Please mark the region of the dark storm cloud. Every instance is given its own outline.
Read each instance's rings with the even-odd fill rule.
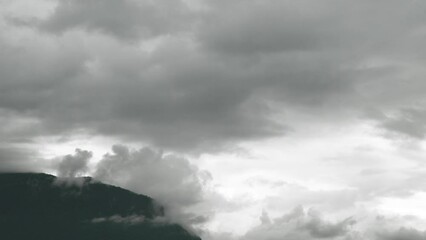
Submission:
[[[103,38],[105,45],[93,50],[87,49],[77,34],[74,41],[63,38],[59,43],[48,46],[44,45],[46,40],[34,41],[33,45],[39,45],[36,51],[26,45],[11,49],[9,54],[16,63],[4,68],[3,72],[8,75],[2,83],[1,107],[17,115],[16,119],[34,119],[33,123],[38,132],[32,134],[59,134],[74,130],[83,129],[95,133],[119,136],[152,142],[158,145],[167,147],[193,149],[202,146],[210,148],[221,148],[221,142],[262,137],[277,134],[282,131],[281,126],[268,120],[269,113],[265,104],[251,98],[251,86],[244,87],[240,85],[243,75],[234,72],[223,63],[210,61],[210,57],[197,54],[190,49],[184,41],[175,40],[165,42],[150,58],[142,51],[115,43]],[[69,46],[65,52],[57,52],[59,45]],[[41,51],[43,61],[34,59]],[[26,69],[21,73],[16,70],[21,68]],[[180,56],[186,56],[185,60],[179,60]],[[34,68],[25,66],[35,64]],[[93,56],[88,56],[92,50]]]
[[[5,30],[0,35],[0,107],[27,124],[25,132],[17,125],[9,134],[17,133],[30,139],[34,136],[71,134],[76,131],[117,137],[128,140],[144,141],[160,147],[191,151],[222,149],[237,142],[283,135],[291,128],[292,123],[274,115],[289,111],[300,111],[320,117],[324,115],[336,119],[348,112],[360,116],[367,109],[396,108],[422,99],[425,86],[421,69],[426,53],[418,50],[426,37],[422,32],[424,2],[408,1],[402,4],[398,1],[311,1],[203,1],[198,9],[182,2],[156,1],[127,1],[69,0],[57,2],[56,8],[37,25],[15,25],[4,17],[1,23]],[[392,126],[413,133],[417,131],[418,125],[397,124],[379,120],[385,130]]]

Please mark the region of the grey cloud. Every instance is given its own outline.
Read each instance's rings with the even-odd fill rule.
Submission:
[[[29,172],[40,171],[43,167],[43,162],[37,161],[40,160],[37,152],[30,149],[22,148],[11,146],[7,147],[0,147],[0,172]]]
[[[231,80],[241,78],[226,67],[225,63],[214,63],[214,69],[207,56],[199,56],[190,50],[184,41],[184,48],[172,46],[179,40],[167,41],[150,59],[134,48],[106,41],[106,45],[94,50],[93,61],[80,40],[78,34],[70,38],[77,38],[72,47],[67,37],[62,38],[59,43],[46,46],[43,39],[34,41],[33,45],[40,45],[45,60],[34,60],[39,53],[28,46],[22,46],[12,50],[5,44],[11,55],[16,57],[16,63],[1,70],[7,75],[2,83],[1,107],[17,115],[15,118],[30,119],[33,126],[27,136],[35,135],[64,134],[83,129],[89,132],[147,141],[159,146],[194,150],[201,146],[205,148],[218,148],[236,140],[265,137],[282,133],[282,126],[269,120],[269,111],[265,105],[251,99],[250,86],[240,88],[239,81]],[[31,65],[33,61],[37,63],[35,68],[27,67],[23,73],[18,74],[16,69],[23,68],[26,64]],[[57,47],[64,43],[69,51],[59,53]],[[178,58],[184,55],[188,56],[184,62]],[[124,57],[121,63],[113,57]],[[92,63],[94,64],[97,72],[93,72]],[[132,60],[141,61],[140,65]],[[15,53],[22,55],[19,59]]]
[[[333,238],[337,236],[345,235],[347,232],[347,226],[352,225],[356,222],[355,221],[349,218],[344,220],[343,221],[336,224],[326,223],[325,223],[318,218],[315,218],[305,226],[307,227],[305,228],[309,229],[310,234],[315,238]]]
[[[329,221],[320,213],[312,209],[306,210],[302,207],[298,207],[289,213],[277,218],[270,222],[263,222],[259,225],[253,228],[245,235],[234,239],[243,239],[247,240],[254,239],[262,239],[269,240],[282,239],[307,240],[322,239],[351,240],[371,239],[372,240],[415,240],[426,239],[426,234],[424,231],[404,226],[408,223],[406,216],[395,216],[388,218],[370,212],[367,217],[365,213],[356,220],[352,217],[342,220],[333,222]],[[266,214],[262,212],[262,217]]]
[[[268,214],[264,209],[262,212],[262,214],[259,219],[260,220],[262,225],[269,224],[271,224],[271,220]]]
[[[410,138],[419,139],[423,139],[426,134],[426,124],[424,123],[426,119],[426,110],[424,109],[406,108],[402,108],[397,111],[393,116],[387,116],[383,114],[379,117],[379,120],[381,127],[398,136],[405,136]]]
[[[356,1],[339,1],[331,0],[322,2],[306,0],[296,2],[290,1],[207,1],[212,10],[210,15],[205,16],[206,23],[201,31],[202,38],[207,45],[226,54],[276,53],[283,51],[310,51],[345,52],[354,47],[357,51],[369,49],[379,42],[407,32],[404,25],[412,24],[420,26],[421,16],[421,11],[413,6],[424,7],[423,3],[412,3],[402,6],[399,1]],[[399,18],[397,24],[390,24],[391,18]],[[376,9],[386,9],[386,11],[378,13]]]
[[[199,231],[197,228],[205,223],[215,213],[210,209],[206,212],[206,207],[202,203],[208,198],[210,193],[207,189],[208,184],[211,179],[210,173],[200,170],[195,166],[190,163],[187,159],[170,154],[165,154],[161,151],[157,151],[148,147],[142,148],[138,150],[134,150],[122,145],[114,145],[111,153],[106,154],[97,165],[93,177],[107,183],[120,186],[135,192],[153,197],[157,201],[166,208],[166,216],[168,221],[177,222],[184,225],[193,231]]]
[[[249,231],[242,239],[263,239],[267,240],[284,239],[346,239],[351,236],[350,227],[356,222],[350,218],[334,223],[330,222],[321,218],[317,213],[311,210],[307,211],[301,207],[297,207],[292,212],[274,220],[273,222],[265,222]]]
[[[46,19],[42,20],[39,27],[44,30],[56,33],[64,32],[68,30],[81,28],[93,32],[101,32],[122,39],[136,40],[142,37],[154,37],[159,35],[175,33],[185,26],[185,16],[188,16],[186,7],[182,1],[155,1],[155,3],[150,1],[143,1],[127,0],[123,1],[105,0],[90,0],[86,1],[80,0],[66,0],[64,1],[58,1],[57,6],[53,14]]]
[[[72,178],[80,176],[80,175],[85,173],[88,169],[88,163],[92,156],[92,153],[89,151],[78,149],[76,149],[74,155],[65,155],[61,160],[58,166],[58,176],[61,177],[68,178]]]
[[[210,179],[209,174],[198,169],[186,159],[171,155],[166,155],[160,152],[147,147],[137,150],[133,150],[121,145],[113,145],[111,154],[106,154],[98,164],[94,173],[94,177],[100,180],[127,188],[133,191],[151,196],[164,204],[179,207],[183,207],[195,204],[203,199],[203,184]]]
[[[270,85],[268,90],[285,103],[306,105],[315,105],[316,109],[324,107],[325,113],[332,108],[332,112],[344,114],[346,110],[363,113],[368,108],[394,108],[399,105],[411,105],[423,97],[421,93],[426,88],[421,79],[422,71],[411,68],[409,64],[423,63],[424,55],[419,44],[424,41],[424,35],[415,33],[421,30],[424,21],[423,12],[426,7],[423,2],[411,1],[401,5],[399,1],[311,1],[294,1],[208,1],[212,11],[205,19],[206,23],[200,30],[201,42],[212,52],[223,54],[222,58],[241,59],[253,59],[263,63],[255,66],[269,66],[264,63],[270,60],[278,67],[258,70],[267,74],[258,77],[263,79],[263,87]]]
[[[276,120],[274,114],[294,111],[320,118],[326,116],[334,122],[346,114],[362,116],[366,109],[395,109],[422,99],[425,87],[422,72],[415,66],[423,66],[425,55],[419,48],[424,39],[420,31],[423,20],[421,12],[425,7],[423,2],[375,1],[279,1],[204,1],[206,9],[197,11],[180,2],[169,5],[169,1],[142,2],[128,1],[60,1],[50,17],[43,20],[42,29],[64,34],[50,35],[40,29],[4,23],[7,27],[0,35],[0,74],[0,108],[13,114],[10,118],[29,122],[25,129],[14,123],[7,136],[18,134],[29,139],[38,136],[72,134],[77,131],[143,142],[168,149],[198,151],[223,149],[241,141],[280,136],[291,130],[292,124],[285,119]],[[414,133],[421,127],[418,121],[411,126],[398,126],[404,131]],[[140,40],[140,45],[147,44],[147,50],[137,44],[114,40],[110,36],[122,39]],[[161,37],[152,42],[145,42],[144,34]],[[389,123],[380,125],[386,129]],[[92,34],[99,31],[107,34]],[[400,79],[406,79],[406,85]]]
[[[206,240],[213,240],[217,239],[226,240],[236,240],[239,238],[234,235],[230,233],[214,232],[206,232],[201,236]]]
[[[35,109],[42,108],[44,103],[49,102],[51,97],[58,87],[66,85],[71,80],[80,73],[83,68],[86,57],[84,52],[77,49],[79,43],[67,41],[63,42],[60,46],[55,44],[48,46],[48,41],[45,42],[37,38],[32,40],[32,43],[27,43],[18,47],[10,42],[0,41],[1,49],[0,66],[1,80],[0,97],[1,107],[7,109],[30,113]]]
[[[377,239],[380,240],[425,240],[426,238],[426,233],[415,229],[409,228],[401,228],[398,230],[394,231],[390,231],[379,233],[377,235]]]
[[[210,47],[226,54],[276,53],[282,51],[292,51],[311,50],[337,44],[336,39],[329,36],[328,30],[333,29],[324,27],[330,24],[329,19],[323,18],[319,15],[315,16],[303,16],[300,12],[306,4],[291,4],[287,1],[274,2],[270,1],[261,2],[257,1],[230,1],[230,3],[221,2],[221,4],[210,3],[218,9],[205,19],[206,23],[203,27],[201,36],[204,42]],[[317,14],[309,10],[309,8],[315,8],[316,3],[312,3],[312,7],[306,8],[308,14]],[[292,5],[296,5],[296,9],[292,9]],[[339,31],[335,28],[334,35]]]
[[[135,224],[137,224],[142,223],[150,220],[146,220],[144,216],[143,215],[139,216],[138,215],[134,215],[123,217],[118,215],[114,215],[114,216],[103,218],[98,218],[92,219],[91,223],[115,222],[114,223]]]

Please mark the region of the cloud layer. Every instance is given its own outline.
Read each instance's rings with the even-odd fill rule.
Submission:
[[[379,117],[422,102],[424,53],[418,50],[424,38],[421,12],[426,7],[422,2],[412,1],[402,4],[397,1],[326,1],[320,3],[313,1],[225,1],[202,1],[198,5],[185,1],[97,1],[74,1],[58,1],[42,17],[25,15],[6,11],[2,13],[1,56],[1,109],[6,115],[4,122],[14,126],[14,130],[2,129],[3,136],[20,135],[27,138],[43,135],[56,135],[79,131],[143,141],[171,149],[218,149],[242,141],[282,135],[294,128],[293,119],[277,118],[277,114],[297,112],[317,114],[330,117],[350,114],[379,122],[378,127],[406,133],[410,136],[421,137],[423,131],[414,120],[398,123]],[[6,1],[3,6],[12,8],[13,4]],[[12,118],[20,121],[10,122]]]

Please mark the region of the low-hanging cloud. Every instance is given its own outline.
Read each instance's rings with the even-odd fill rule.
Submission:
[[[92,152],[84,150],[78,149],[76,149],[74,154],[73,155],[69,154],[64,156],[60,161],[58,167],[58,175],[59,177],[68,178],[72,178],[80,176],[88,171],[88,165],[89,161],[92,157]]]
[[[142,148],[138,150],[134,150],[122,145],[114,145],[111,153],[106,154],[97,165],[94,173],[94,177],[102,181],[124,187],[133,191],[150,196],[159,201],[160,203],[179,208],[189,206],[200,202],[203,198],[203,186],[210,178],[209,173],[198,169],[198,168],[190,163],[187,159],[168,154],[164,154],[148,147]]]
[[[161,151],[146,147],[137,150],[129,148],[123,145],[113,145],[111,153],[106,153],[98,163],[92,176],[98,180],[125,188],[140,194],[144,194],[153,198],[160,204],[165,207],[166,217],[167,221],[176,222],[182,224],[193,231],[199,231],[199,227],[206,223],[213,214],[214,216],[214,210],[209,208],[213,206],[208,202],[216,196],[215,193],[210,191],[208,186],[211,179],[210,173],[199,169],[185,158],[170,154],[166,154]],[[224,201],[219,195],[218,201]]]

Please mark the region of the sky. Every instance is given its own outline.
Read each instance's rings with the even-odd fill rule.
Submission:
[[[426,1],[414,0],[152,0],[0,0],[0,171],[45,172],[66,178],[88,175],[107,183],[117,185],[154,198],[166,207],[169,220],[184,225],[206,240],[275,240],[279,239],[308,240],[322,239],[355,240],[426,240],[426,152],[426,69]]]

